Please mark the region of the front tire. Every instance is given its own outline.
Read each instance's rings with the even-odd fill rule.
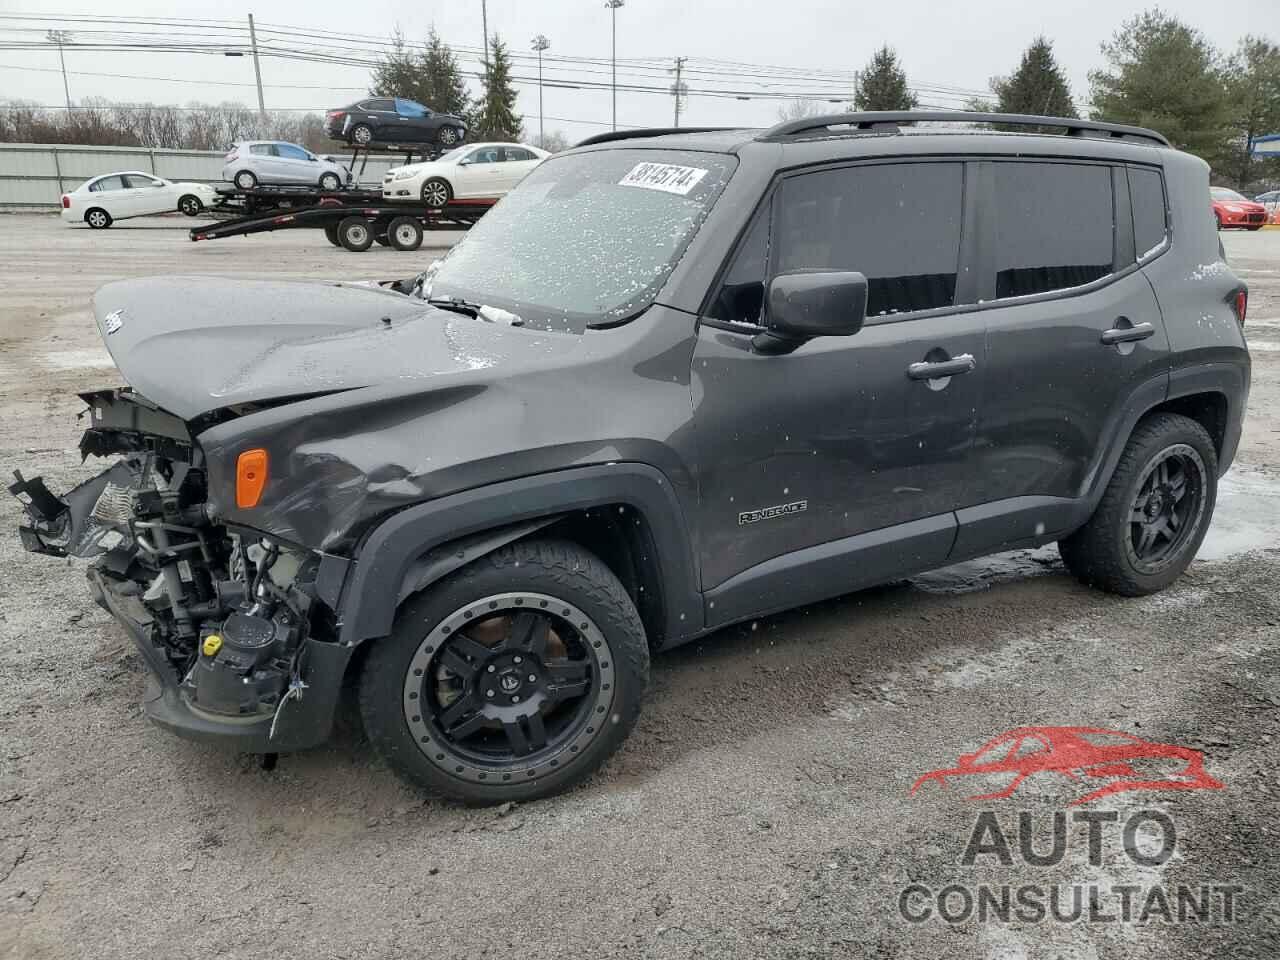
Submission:
[[[442,126],[439,130],[437,136],[438,142],[443,146],[450,147],[458,143],[461,139],[460,133],[456,128],[448,126]]]
[[[342,246],[352,252],[362,252],[368,250],[374,241],[374,232],[371,223],[362,217],[351,216],[343,219],[338,226],[338,237]]]
[[[84,218],[85,223],[92,229],[105,229],[110,227],[114,220],[108,212],[100,208],[93,208],[86,211]]]
[[[453,194],[450,184],[441,177],[432,177],[425,182],[421,190],[421,199],[426,206],[433,209],[440,209],[444,207],[452,200]]]
[[[336,174],[332,172],[327,172],[319,178],[319,188],[324,191],[335,192],[341,189],[342,182],[340,177]]]
[[[189,217],[194,217],[199,215],[203,209],[203,203],[197,196],[188,194],[181,197],[177,208],[180,212]]]
[[[1215,445],[1202,425],[1183,415],[1160,413],[1143,420],[1131,436],[1098,507],[1085,526],[1059,542],[1059,550],[1068,569],[1084,583],[1125,596],[1143,596],[1162,590],[1176,580],[1191,563],[1209,527],[1216,498],[1218,463]]]
[[[549,539],[517,542],[478,560],[404,603],[390,636],[374,643],[359,679],[359,706],[369,740],[394,770],[410,782],[429,791],[466,802],[484,804],[537,798],[558,793],[585,779],[619,748],[637,719],[648,675],[649,657],[645,633],[633,603],[614,574],[594,555],[569,542]]]

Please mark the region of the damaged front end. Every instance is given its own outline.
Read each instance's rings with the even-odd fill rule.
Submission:
[[[350,649],[334,643],[334,616],[316,588],[321,559],[317,553],[220,524],[208,507],[205,464],[185,422],[128,389],[83,394],[93,421],[80,442],[83,456],[123,457],[106,470],[59,497],[39,477],[27,479],[17,472],[9,490],[23,502],[28,521],[19,529],[24,546],[33,553],[92,560],[87,573],[94,599],[126,628],[149,667],[153,681],[144,705],[149,716],[162,726],[189,738],[222,742],[249,752],[271,753],[309,747],[327,738]]]

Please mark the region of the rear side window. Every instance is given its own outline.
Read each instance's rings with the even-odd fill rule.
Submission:
[[[122,176],[114,175],[102,178],[90,185],[89,190],[92,192],[105,192],[126,189],[126,185]]]
[[[1009,298],[1062,290],[1089,283],[1112,273],[1114,238],[1112,173],[1108,166],[1063,163],[999,162],[994,164],[994,194],[996,282],[996,298]]]
[[[275,154],[274,144],[254,144],[250,146],[250,153],[253,155],[266,156],[270,156]]]
[[[516,148],[509,147],[505,149],[506,160],[511,161],[526,161],[534,159],[534,155],[529,151],[525,149],[516,147]]]
[[[809,269],[849,270],[864,273],[869,283],[868,317],[947,307],[955,302],[962,215],[963,165],[954,162],[918,163],[848,167],[790,177],[783,182],[773,236],[775,273]]]
[[[1167,238],[1167,209],[1162,177],[1157,171],[1129,168],[1128,175],[1133,214],[1136,256],[1140,262],[1158,251]]]

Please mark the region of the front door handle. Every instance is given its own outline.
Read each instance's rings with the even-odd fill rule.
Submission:
[[[1109,345],[1144,340],[1154,335],[1155,329],[1151,323],[1143,322],[1128,327],[1107,329],[1103,332],[1100,339],[1102,344]]]
[[[932,362],[922,362],[912,363],[907,369],[907,376],[913,380],[935,380],[968,373],[975,369],[977,363],[971,354],[962,354],[948,360]]]

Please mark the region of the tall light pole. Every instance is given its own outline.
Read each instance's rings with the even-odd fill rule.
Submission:
[[[617,127],[616,110],[616,95],[617,91],[616,74],[616,10],[624,5],[624,0],[606,0],[605,6],[611,10],[612,26],[612,53],[611,57],[612,67],[612,129],[616,131]]]
[[[248,21],[258,98],[260,119],[265,119],[265,108],[255,28],[253,14],[248,14]]]
[[[482,28],[484,32],[484,41],[482,59],[485,71],[485,81],[487,86],[489,79],[489,37],[487,27],[487,0],[481,0],[482,8]]]
[[[66,105],[68,113],[72,110],[63,46],[71,40],[70,32],[63,30],[47,30],[46,37],[47,41],[57,45],[59,53]]]
[[[543,105],[542,68],[542,53],[550,47],[550,41],[543,35],[539,34],[533,38],[532,47],[538,54],[538,81],[539,103],[539,146],[545,149],[545,137]]]

